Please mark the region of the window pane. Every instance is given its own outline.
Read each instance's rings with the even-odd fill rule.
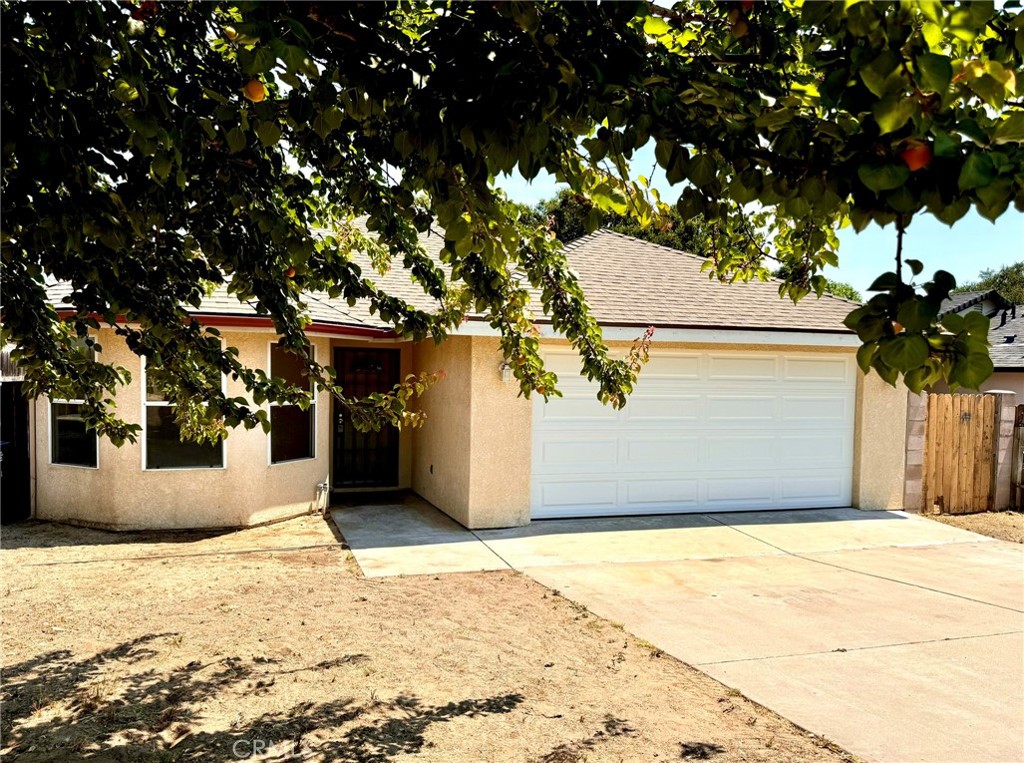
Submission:
[[[97,465],[97,437],[95,431],[87,430],[81,415],[81,404],[53,402],[51,409],[52,463],[94,467]]]
[[[271,376],[282,378],[290,384],[306,390],[310,387],[310,380],[308,374],[303,376],[303,371],[307,370],[305,362],[297,356],[284,350],[281,346],[275,343],[271,347]]]
[[[211,445],[180,441],[180,428],[174,419],[175,411],[174,406],[151,406],[146,408],[146,469],[182,468],[220,468],[223,464],[223,442]]]
[[[274,406],[270,408],[271,432],[271,462],[276,463],[299,459],[314,457],[314,435],[315,405],[304,411],[297,406]]]

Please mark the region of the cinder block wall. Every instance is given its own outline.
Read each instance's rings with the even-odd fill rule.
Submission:
[[[904,510],[918,512],[923,509],[924,452],[927,421],[927,395],[908,392],[905,469],[904,493]]]

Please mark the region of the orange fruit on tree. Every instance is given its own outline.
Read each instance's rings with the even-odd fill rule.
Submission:
[[[230,41],[234,41],[238,37],[238,33],[234,27],[230,26],[226,26],[223,28],[224,36]]]
[[[296,275],[296,269],[293,267],[288,267],[284,273],[285,277],[291,279]]]
[[[255,103],[262,102],[266,96],[266,89],[262,82],[256,79],[251,79],[245,86],[243,90],[245,97],[249,100]]]
[[[908,167],[912,172],[917,171],[926,167],[930,164],[933,156],[933,151],[931,145],[927,143],[918,141],[910,141],[901,152],[900,156]]]

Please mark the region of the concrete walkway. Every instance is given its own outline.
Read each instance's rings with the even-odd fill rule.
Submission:
[[[426,504],[415,501],[400,505],[339,510],[333,515],[366,575],[377,576],[515,568],[705,672],[808,729],[871,761],[1012,762],[1024,760],[1024,548],[902,513],[837,510],[749,513],[537,522],[526,528],[470,533]]]

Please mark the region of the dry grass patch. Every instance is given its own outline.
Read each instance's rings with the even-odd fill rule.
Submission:
[[[969,531],[996,538],[1017,543],[1024,543],[1024,513],[1011,511],[1001,511],[962,515],[924,515],[931,519]]]
[[[369,580],[361,577],[323,519],[309,517],[270,527],[218,535],[117,535],[38,523],[3,529],[3,650],[3,758],[26,763],[53,763],[82,758],[98,761],[232,761],[263,750],[263,758],[369,763],[392,761],[635,761],[707,759],[717,761],[850,761],[846,754],[519,574],[500,572]]]

